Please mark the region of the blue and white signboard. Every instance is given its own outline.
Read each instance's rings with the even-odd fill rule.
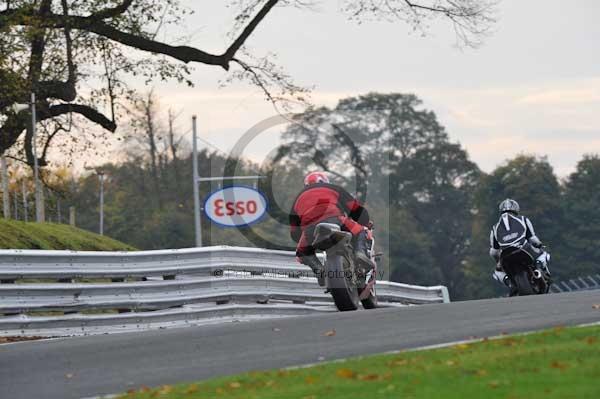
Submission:
[[[245,186],[230,186],[214,192],[207,198],[204,204],[204,211],[207,217],[215,223],[225,227],[239,227],[249,225],[258,221],[263,217],[267,210],[267,201],[264,195],[257,190],[253,188]]]

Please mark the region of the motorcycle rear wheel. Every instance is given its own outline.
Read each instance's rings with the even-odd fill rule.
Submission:
[[[352,282],[352,277],[347,275],[345,271],[349,269],[348,261],[345,257],[338,255],[327,255],[327,271],[328,287],[330,287],[330,292],[334,300],[336,307],[341,311],[350,311],[357,310],[360,302],[357,288]]]

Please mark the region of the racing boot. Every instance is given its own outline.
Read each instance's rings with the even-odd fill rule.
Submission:
[[[512,283],[508,275],[504,277],[503,282],[509,289],[509,297],[517,296],[518,292],[516,285]]]
[[[325,283],[324,273],[322,264],[315,254],[310,255],[306,255],[300,256],[301,263],[306,265],[310,267],[315,274],[317,278],[319,286],[324,287]]]
[[[355,237],[354,248],[354,253],[355,257],[361,265],[367,268],[367,272],[375,267],[375,266],[368,253],[368,247],[367,240],[368,242],[367,231],[363,230]]]

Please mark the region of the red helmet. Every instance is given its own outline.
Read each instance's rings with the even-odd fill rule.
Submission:
[[[324,172],[320,172],[319,171],[315,172],[312,172],[307,175],[304,179],[304,185],[306,186],[319,183],[329,183],[329,180],[327,176]]]

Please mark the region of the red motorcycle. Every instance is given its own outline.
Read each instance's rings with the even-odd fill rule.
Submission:
[[[316,249],[326,252],[324,271],[327,290],[332,296],[338,310],[345,311],[357,310],[361,301],[364,309],[372,309],[377,307],[376,283],[377,263],[382,254],[376,254],[374,250],[375,241],[373,235],[373,226],[371,222],[367,230],[368,240],[367,244],[368,252],[374,266],[373,268],[365,266],[355,259],[352,243],[352,234],[341,230],[338,225],[330,223],[319,223],[315,229],[313,245]]]

